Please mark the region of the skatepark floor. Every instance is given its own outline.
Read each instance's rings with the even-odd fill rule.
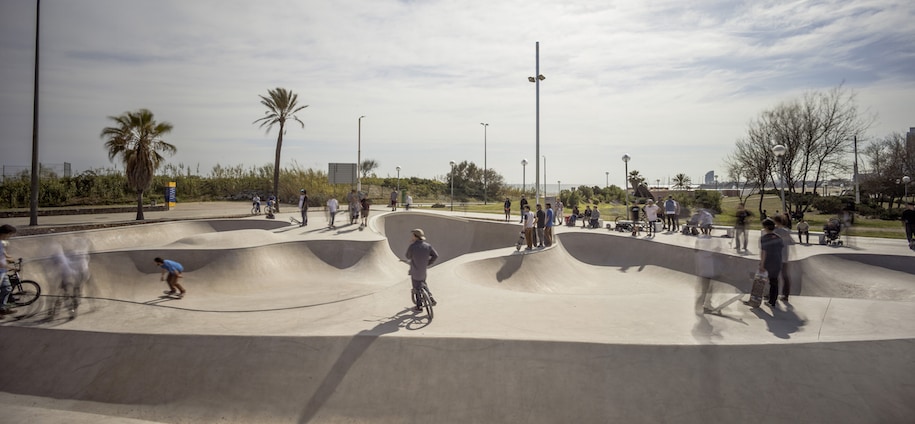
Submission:
[[[38,301],[1,320],[0,362],[16,365],[15,377],[0,379],[0,395],[9,422],[457,422],[704,422],[710,420],[762,422],[915,422],[912,349],[915,336],[915,255],[898,240],[855,238],[844,246],[792,245],[787,268],[792,285],[790,301],[754,309],[743,304],[759,259],[756,234],[751,235],[749,253],[733,249],[731,239],[665,233],[633,236],[605,229],[558,226],[552,247],[515,250],[520,224],[495,215],[439,211],[373,211],[365,229],[339,215],[332,230],[323,211],[310,211],[308,227],[289,223],[299,213],[290,208],[273,220],[257,217],[224,218],[243,203],[182,205],[170,211],[146,213],[149,223],[124,227],[11,238],[10,255],[26,258],[22,277],[39,281],[45,291]],[[410,279],[403,259],[413,228],[423,228],[441,257],[429,271],[428,283],[438,303],[433,320],[410,309]],[[61,297],[58,252],[71,252],[85,249],[89,272],[73,318],[64,308],[52,316],[53,305]],[[181,261],[188,294],[181,300],[166,296],[154,256]],[[43,225],[71,225],[83,220],[118,222],[135,215],[43,217]]]

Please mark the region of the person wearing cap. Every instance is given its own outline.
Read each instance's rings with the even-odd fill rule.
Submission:
[[[301,217],[302,217],[301,221],[300,226],[306,226],[308,222],[307,214],[308,206],[307,202],[308,198],[307,193],[305,189],[300,189],[300,195],[299,202],[298,206],[301,212]]]
[[[784,247],[784,243],[781,237],[775,233],[776,223],[771,219],[762,220],[763,233],[760,239],[760,260],[758,269],[760,273],[765,272],[768,274],[769,286],[769,295],[768,304],[774,308],[778,297],[779,276],[782,268],[782,256]]]
[[[412,286],[413,290],[418,290],[425,289],[428,293],[433,306],[437,306],[437,303],[428,287],[426,280],[427,276],[427,268],[433,264],[439,256],[436,250],[426,241],[426,237],[422,229],[414,229],[411,231],[412,237],[412,242],[408,248],[405,256],[409,260],[410,266],[409,274],[411,277]],[[422,307],[417,303],[414,309],[416,311],[421,311]],[[419,302],[418,296],[416,302]]]
[[[911,202],[906,202],[906,209],[902,213],[901,218],[903,222],[905,230],[907,242],[908,242],[909,248],[915,250],[915,233],[915,203]]]
[[[645,215],[648,222],[648,236],[653,237],[656,232],[655,226],[658,219],[658,213],[660,209],[653,200],[649,199],[644,209]]]

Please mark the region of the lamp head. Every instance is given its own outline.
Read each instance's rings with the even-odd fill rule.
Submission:
[[[622,157],[622,160],[627,163],[631,158],[628,154],[624,154]]]
[[[536,82],[535,78],[533,77],[528,77],[529,82],[533,83]]]
[[[451,167],[455,166],[455,162],[453,160],[449,162],[449,163]]]
[[[521,162],[522,166],[526,166],[528,163],[529,162],[525,159],[521,159],[523,160]]]
[[[773,154],[777,157],[781,157],[785,155],[787,149],[784,145],[778,144],[774,146],[773,145],[772,150]]]

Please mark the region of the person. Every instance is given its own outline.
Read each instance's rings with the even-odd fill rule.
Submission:
[[[911,202],[907,202],[906,207],[902,214],[901,218],[903,222],[907,241],[910,249],[915,250],[915,234],[915,203]]]
[[[563,207],[564,206],[561,200],[557,200],[555,217],[557,225],[563,225],[564,222]]]
[[[783,244],[783,248],[781,256],[782,262],[781,270],[782,292],[781,300],[786,302],[788,301],[791,288],[791,281],[789,280],[788,269],[789,269],[788,262],[790,252],[789,248],[793,243],[793,238],[791,232],[786,226],[784,215],[778,214],[771,219],[774,221],[775,225],[774,233],[782,239]]]
[[[660,209],[653,200],[649,199],[644,209],[645,216],[648,223],[648,236],[654,237],[656,229],[655,226],[658,219],[658,213]]]
[[[328,227],[331,229],[335,228],[334,222],[335,220],[335,216],[337,213],[339,206],[337,199],[331,196],[327,201],[327,207],[329,214],[329,223]]]
[[[412,204],[412,197],[409,193],[406,197],[406,210],[410,210],[410,208]]]
[[[178,298],[183,298],[186,293],[186,291],[182,285],[178,281],[179,278],[183,278],[183,266],[179,263],[175,261],[156,257],[154,260],[158,267],[162,268],[161,281],[166,281],[170,289],[164,293],[170,296],[177,295]]]
[[[525,206],[528,206],[528,202],[525,196],[523,194],[519,203],[521,211],[522,217],[521,216],[522,224],[524,221]],[[529,210],[529,209],[530,208],[526,209]]]
[[[260,213],[261,209],[261,201],[260,197],[256,194],[255,194],[252,199],[252,203],[257,213]]]
[[[542,208],[541,204],[536,204],[536,235],[537,247],[542,248],[544,247],[545,228],[546,220],[546,215]]]
[[[13,259],[6,251],[7,240],[17,232],[17,228],[9,224],[5,224],[0,227],[0,278],[3,278],[0,281],[0,316],[14,313],[16,310],[8,306],[9,297],[12,291],[12,287],[8,275],[8,263]]]
[[[632,222],[631,235],[636,236],[640,230],[640,225],[639,225],[641,209],[637,204],[633,203],[629,208],[629,212],[630,218]]]
[[[522,211],[522,220],[524,231],[526,243],[526,250],[532,250],[534,243],[534,235],[535,217],[531,211],[529,205],[525,205]]]
[[[585,211],[583,215],[582,224],[582,228],[586,228],[586,225],[590,225],[590,220],[592,213],[590,205],[587,205]]]
[[[307,226],[308,220],[307,214],[308,206],[307,201],[308,203],[308,198],[307,193],[305,189],[300,189],[300,193],[299,202],[298,206],[301,212],[301,221],[300,226]]]
[[[745,251],[747,250],[748,236],[748,218],[751,217],[751,213],[745,209],[745,203],[739,203],[735,213],[736,219],[734,229],[735,227],[735,242],[734,240],[735,249],[739,251],[741,248]],[[742,248],[741,245],[741,239],[742,241]]]
[[[412,238],[412,242],[408,248],[405,256],[409,260],[410,266],[409,274],[411,277],[412,286],[413,290],[420,290],[424,289],[428,292],[432,306],[436,306],[437,303],[430,290],[426,281],[427,277],[427,268],[433,264],[439,256],[436,250],[426,241],[426,237],[422,229],[411,229]],[[416,302],[414,311],[422,311],[420,300],[420,296],[415,296]]]
[[[544,244],[548,247],[552,245],[553,239],[553,229],[555,218],[554,211],[551,204],[547,202],[546,207],[546,219],[544,231]]]
[[[275,213],[279,212],[277,203],[275,195],[269,195],[267,201],[266,218],[271,219],[275,219]]]
[[[580,211],[577,205],[574,205],[568,221],[567,225],[573,228],[576,224],[577,219],[581,216]]]
[[[601,214],[597,205],[595,205],[591,212],[590,221],[590,227],[593,228],[599,228],[599,223]]]
[[[768,274],[769,284],[769,296],[768,303],[771,307],[775,307],[778,294],[778,283],[782,265],[782,253],[784,248],[784,244],[781,238],[774,232],[776,225],[774,221],[768,218],[762,221],[763,233],[760,239],[760,260],[758,269],[760,273],[765,272]]]
[[[360,200],[361,208],[361,215],[362,221],[360,227],[367,227],[367,220],[369,213],[370,203],[369,198],[365,197]]]
[[[506,197],[503,205],[505,217],[505,222],[509,222],[510,221],[510,217],[511,203],[510,198]]]
[[[768,210],[764,210],[766,209],[762,210],[760,220],[761,218],[761,222],[762,221],[768,218],[767,211]]]
[[[397,199],[397,191],[393,189],[390,196],[390,200],[391,204],[390,205],[392,209],[390,210],[395,211],[396,211]]]
[[[701,208],[698,213],[699,216],[698,225],[701,231],[702,235],[711,236],[711,230],[713,222],[713,217],[711,213],[705,208]]]
[[[799,243],[809,244],[809,225],[803,215],[800,219],[800,222],[798,222],[797,227],[798,237]],[[806,241],[802,240],[804,236]]]
[[[666,219],[666,223],[668,231],[672,231],[674,232],[679,231],[679,205],[670,194],[664,204],[664,208]]]
[[[89,280],[89,242],[81,238],[76,238],[65,247],[58,244],[52,245],[50,250],[54,252],[51,256],[52,262],[55,266],[59,283],[60,292],[55,298],[53,304],[48,313],[48,317],[55,318],[62,304],[66,303],[71,318],[76,316],[82,285]]]

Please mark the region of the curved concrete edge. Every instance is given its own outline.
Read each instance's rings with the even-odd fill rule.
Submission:
[[[908,379],[915,373],[914,340],[741,346],[635,345],[453,338],[397,337],[403,322],[396,320],[379,323],[372,332],[349,337],[261,337],[113,334],[8,327],[0,341],[0,361],[17,364],[17,377],[0,380],[0,392],[44,399],[56,408],[115,417],[168,422],[361,422],[384,423],[421,422],[463,423],[470,422],[610,422],[657,423],[758,422],[903,423],[915,418],[915,388]]]

